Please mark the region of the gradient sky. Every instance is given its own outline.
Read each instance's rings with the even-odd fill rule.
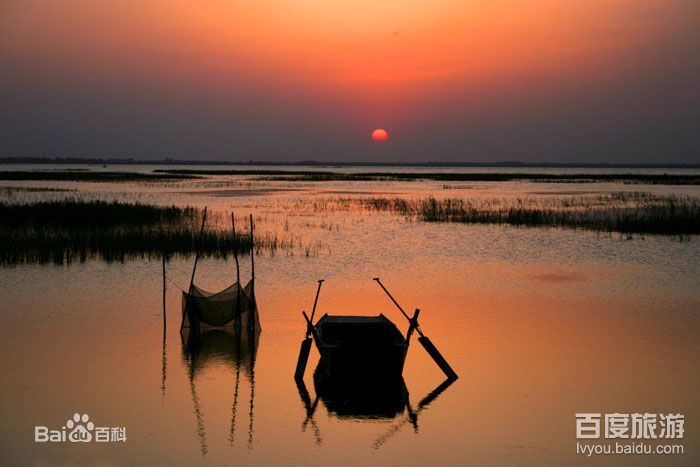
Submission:
[[[221,160],[419,161],[700,162],[700,5],[697,0],[354,0],[350,1],[274,0],[0,0],[0,156],[51,156],[161,158]],[[377,126],[389,130],[388,142],[374,143],[369,135]]]

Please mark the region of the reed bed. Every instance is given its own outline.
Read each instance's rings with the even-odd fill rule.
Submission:
[[[700,175],[690,174],[650,174],[628,173],[599,173],[581,174],[565,173],[561,174],[549,173],[483,173],[479,172],[467,173],[423,172],[373,172],[347,173],[327,171],[282,170],[254,169],[229,170],[197,169],[158,169],[155,173],[192,176],[197,175],[224,175],[257,176],[262,180],[275,181],[379,181],[383,180],[402,181],[430,180],[447,182],[452,181],[492,182],[515,181],[526,181],[552,183],[580,183],[603,182],[618,182],[628,184],[694,185],[700,184]]]
[[[40,187],[18,186],[0,186],[0,191],[6,196],[11,197],[21,193],[53,193],[74,192],[78,190],[69,188],[47,187]]]
[[[654,195],[647,193],[624,193],[556,198],[474,199],[448,198],[440,199],[433,197],[410,199],[398,197],[378,197],[334,198],[318,200],[311,206],[314,211],[348,210],[356,207],[372,211],[390,212],[420,221],[486,224],[502,224],[523,227],[540,227],[567,228],[625,234],[644,234],[686,236],[700,234],[700,205],[697,198],[668,195]]]
[[[161,174],[184,175],[246,175],[263,176],[267,175],[272,176],[277,175],[298,176],[317,175],[322,176],[345,175],[340,173],[325,171],[291,170],[261,169],[155,169],[152,173]]]
[[[557,206],[541,206],[525,203],[520,205],[500,206],[496,203],[490,206],[485,203],[473,203],[466,200],[454,198],[438,199],[431,197],[425,199],[409,200],[398,198],[373,198],[363,199],[362,203],[368,208],[382,211],[392,211],[428,222],[445,222],[495,224],[506,224],[515,226],[556,227],[628,234],[690,235],[700,234],[700,205],[696,199],[672,196],[631,198],[619,196],[599,197],[588,200],[583,199],[565,200],[560,201]]]
[[[199,243],[199,233],[202,211],[192,207],[158,206],[133,203],[94,201],[84,202],[70,200],[40,202],[29,204],[14,204],[0,203],[0,264],[9,265],[28,263],[50,263],[61,264],[97,258],[112,262],[135,258],[155,258],[174,255],[187,256],[195,252]],[[230,230],[220,229],[215,225],[205,228],[201,243],[201,255],[225,258],[232,254],[233,244]],[[278,248],[286,246],[274,235],[263,233],[255,237],[256,251],[269,250],[273,252]],[[252,246],[250,235],[240,234],[237,239],[240,254],[249,254]]]
[[[313,173],[305,176],[294,178],[300,181],[319,181],[332,180],[355,181],[405,181],[428,180],[446,182],[493,182],[516,181],[528,181],[538,183],[577,183],[614,182],[628,184],[677,185],[700,185],[700,176],[692,175],[644,174],[617,173],[613,174],[559,174],[537,173],[388,173],[376,172],[372,173],[340,174],[336,173],[329,175]]]

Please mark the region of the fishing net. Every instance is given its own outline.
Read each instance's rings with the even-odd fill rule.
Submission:
[[[244,288],[237,282],[223,290],[215,293],[206,291],[193,284],[189,293],[183,291],[182,300],[182,307],[183,315],[182,324],[183,328],[190,326],[190,318],[196,318],[201,328],[214,327],[232,327],[240,323],[241,326],[254,326],[259,329],[259,322],[256,311],[253,286],[252,279]],[[240,320],[236,319],[240,310]],[[238,302],[240,297],[240,305]]]

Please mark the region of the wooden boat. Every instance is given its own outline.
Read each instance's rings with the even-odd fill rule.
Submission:
[[[311,318],[302,312],[307,324],[306,336],[301,345],[294,379],[302,379],[304,374],[310,351],[312,341],[316,343],[325,373],[330,377],[350,382],[354,379],[372,377],[387,379],[401,378],[410,339],[414,331],[419,333],[419,342],[449,379],[457,379],[457,375],[430,340],[421,330],[418,323],[420,310],[416,309],[413,317],[409,317],[379,280],[374,278],[409,322],[407,333],[403,336],[394,323],[381,314],[377,316],[331,316],[326,314],[314,324],[313,321],[323,280],[319,280]]]
[[[401,376],[408,347],[408,340],[401,333],[395,324],[382,314],[375,316],[333,316],[326,314],[313,326],[314,341],[321,356],[322,367],[328,376],[337,379],[375,378],[388,379],[396,379]]]

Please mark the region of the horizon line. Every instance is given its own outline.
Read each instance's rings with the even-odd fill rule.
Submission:
[[[321,161],[313,160],[283,161],[257,160],[239,161],[194,160],[169,158],[159,159],[113,158],[51,157],[0,157],[0,164],[62,164],[69,165],[73,164],[152,165],[221,165],[244,166],[259,165],[272,166],[276,165],[285,166],[334,166],[423,167],[541,167],[564,168],[700,168],[700,163],[639,163],[631,162],[627,163],[607,162],[535,162],[513,161],[481,162],[428,161],[412,162],[399,161],[383,162]]]

